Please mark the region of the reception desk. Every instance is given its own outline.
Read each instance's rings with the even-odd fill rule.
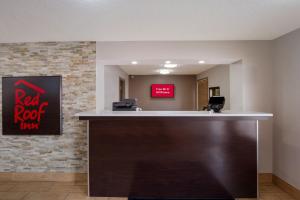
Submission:
[[[201,111],[124,111],[120,112],[104,111],[99,113],[93,112],[85,112],[77,114],[80,120],[88,120],[88,155],[89,196],[145,198],[222,199],[247,198],[256,198],[258,194],[257,173],[257,156],[258,124],[259,120],[267,120],[273,114],[263,113],[236,113],[232,112],[212,113]]]

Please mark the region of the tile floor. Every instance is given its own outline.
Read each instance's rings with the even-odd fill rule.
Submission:
[[[126,200],[126,198],[90,198],[86,196],[87,189],[86,184],[87,183],[81,182],[70,183],[66,182],[0,182],[0,200]],[[260,200],[293,200],[293,198],[274,185],[266,184],[260,185]]]

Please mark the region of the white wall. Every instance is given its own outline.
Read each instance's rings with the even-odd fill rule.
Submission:
[[[241,60],[234,63],[230,64],[230,69],[229,67],[230,73],[229,71],[230,83],[230,110],[241,111],[245,110],[244,109],[244,91],[243,72],[243,64]]]
[[[274,72],[276,92],[274,96],[275,101],[274,138],[274,171],[277,176],[294,186],[300,189],[300,121],[299,117],[300,109],[299,105],[300,101],[300,29],[277,39],[274,44]]]
[[[97,42],[97,66],[101,66],[101,63],[112,63],[136,60],[153,60],[157,59],[164,60],[174,59],[193,60],[203,59],[208,61],[211,60],[242,60],[242,76],[241,78],[244,89],[243,99],[244,105],[244,110],[250,111],[273,112],[273,106],[272,101],[267,101],[265,97],[271,97],[273,93],[273,79],[270,73],[272,70],[272,41],[190,41],[186,42]],[[272,172],[272,141],[272,120],[260,122],[259,147],[259,172]],[[99,103],[104,100],[98,99]],[[98,97],[103,98],[100,94]]]
[[[230,79],[229,75],[230,75],[229,65],[218,65],[197,75],[197,80],[202,79],[207,77],[208,79],[208,87],[220,87],[220,95],[225,97],[225,101],[224,110],[229,110],[230,108]]]
[[[119,101],[120,97],[119,96],[119,79],[121,78],[125,80],[125,98],[128,98],[128,94],[129,92],[128,88],[129,84],[129,79],[128,74],[124,71],[118,66],[104,66],[104,98],[105,96],[104,103],[104,109],[107,110],[112,110],[112,102],[114,102]]]

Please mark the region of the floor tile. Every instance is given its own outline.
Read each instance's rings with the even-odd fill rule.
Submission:
[[[87,186],[87,182],[54,182],[54,185],[78,185]]]
[[[13,187],[8,191],[15,192],[46,192],[50,190],[54,183],[52,182],[21,182],[19,183],[18,183]]]
[[[108,197],[88,197],[86,193],[69,193],[69,194],[65,200],[108,200]]]
[[[20,200],[28,194],[29,193],[23,192],[0,192],[0,200]]]
[[[68,193],[61,193],[45,192],[32,192],[27,195],[21,200],[65,200],[65,199],[68,195]]]
[[[286,193],[278,193],[277,196],[280,196],[278,197],[282,200],[294,200],[293,197]]]
[[[72,192],[85,193],[86,195],[87,191],[87,186],[83,185],[64,185],[54,184],[50,191],[51,192]]]
[[[0,181],[1,186],[2,185],[7,184],[16,184],[16,182],[12,181]]]
[[[8,191],[14,187],[16,185],[11,183],[9,184],[0,184],[0,192],[4,192]]]

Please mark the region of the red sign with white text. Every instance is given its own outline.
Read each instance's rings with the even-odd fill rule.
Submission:
[[[152,84],[151,87],[151,97],[156,98],[174,98],[174,91],[175,87],[174,84]]]

